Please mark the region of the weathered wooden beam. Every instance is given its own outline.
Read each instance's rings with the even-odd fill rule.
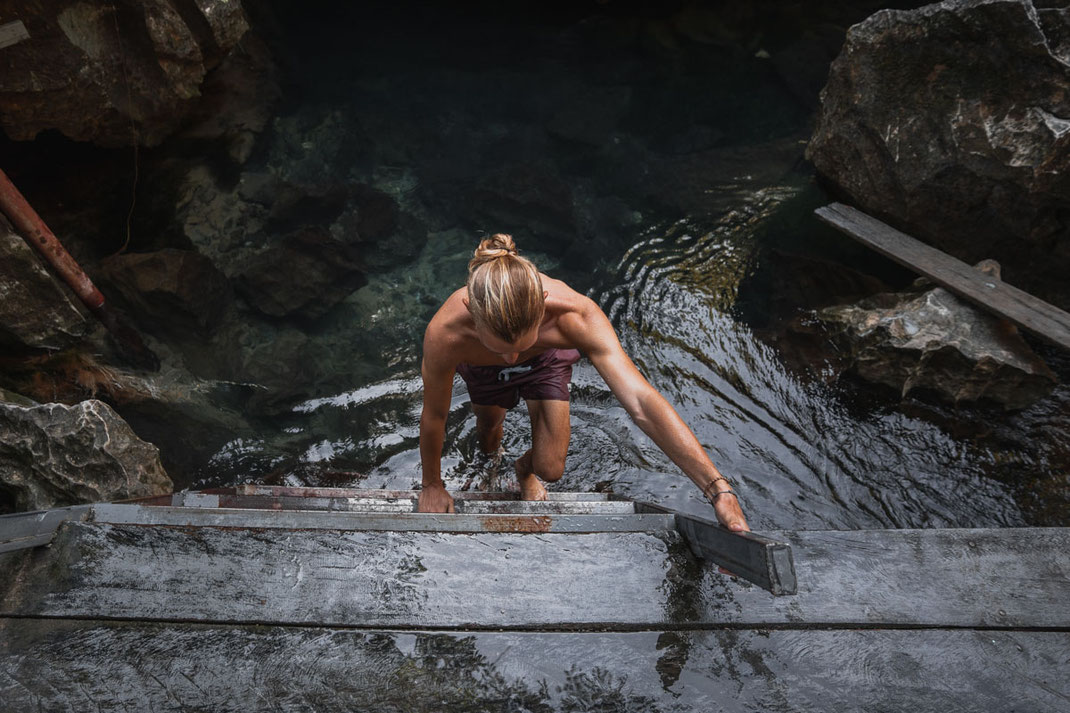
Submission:
[[[50,510],[8,514],[0,516],[0,553],[45,545],[51,541],[57,528],[63,523],[69,520],[84,518],[90,506],[81,505]]]
[[[23,22],[19,20],[0,24],[0,50],[30,38],[30,36]]]
[[[560,514],[547,510],[542,514],[475,513],[439,514],[407,512],[356,512],[313,510],[261,510],[245,508],[211,508],[99,504],[91,507],[88,520],[104,523],[191,527],[263,528],[287,530],[323,529],[328,530],[466,533],[487,532],[544,532],[567,533],[598,532],[648,532],[672,530],[676,525],[673,516],[664,514]]]
[[[736,533],[723,528],[716,522],[678,513],[675,517],[676,527],[691,547],[696,556],[714,563],[778,596],[797,594],[797,584],[791,546],[751,532]]]
[[[921,242],[854,208],[838,203],[834,203],[815,210],[818,218],[840,231],[958,295],[1056,345],[1070,350],[1070,314],[998,279],[984,274],[966,263]]]
[[[1043,632],[789,630],[653,631],[636,633],[369,631],[328,628],[218,626],[13,619],[0,622],[0,678],[6,710],[205,711],[273,712],[296,709],[325,713],[427,711],[774,711],[797,713],[924,711],[1065,713],[1070,694],[1067,672],[1070,634]]]
[[[752,532],[735,533],[720,526],[716,521],[679,513],[655,504],[638,501],[634,503],[636,512],[673,514],[677,529],[688,543],[696,556],[714,563],[778,596],[796,594],[797,586],[791,547],[786,544]]]
[[[247,508],[265,510],[317,510],[339,512],[396,513],[416,513],[419,505],[415,492],[409,492],[397,497],[334,497],[251,495],[234,495],[190,492],[176,494],[172,502],[174,506],[206,508]],[[620,515],[634,513],[634,506],[628,501],[554,499],[543,501],[523,501],[516,499],[493,499],[457,498],[454,503],[457,514],[615,514]]]
[[[675,529],[658,532],[538,533],[473,533],[275,529],[269,525],[274,517],[375,518],[345,513],[264,513],[266,527],[190,526],[155,526],[70,522],[62,526],[48,549],[0,554],[0,615],[217,622],[247,622],[363,627],[514,629],[544,628],[616,630],[733,627],[961,628],[1070,630],[1070,528],[1012,528],[992,530],[899,530],[766,533],[793,548],[799,588],[794,597],[775,597],[756,586],[718,574],[716,567],[699,565]],[[211,510],[175,509],[187,517],[216,516]],[[392,517],[456,519],[481,516],[388,515]],[[164,515],[170,508],[144,507],[143,511]]]
[[[393,490],[369,489],[273,486],[247,484],[232,487],[216,488],[199,491],[208,494],[252,495],[278,497],[348,498],[411,499],[418,497],[419,491],[411,490]],[[450,491],[450,495],[456,500],[493,500],[516,501],[520,499],[520,492],[500,491]],[[552,491],[547,493],[547,501],[589,501],[622,500],[621,498],[604,493],[592,492],[578,492]]]

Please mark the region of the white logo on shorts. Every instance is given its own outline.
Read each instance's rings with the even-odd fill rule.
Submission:
[[[532,370],[533,366],[527,365],[529,366],[521,366],[506,368],[499,371],[497,378],[500,381],[509,382],[511,374],[525,373]]]

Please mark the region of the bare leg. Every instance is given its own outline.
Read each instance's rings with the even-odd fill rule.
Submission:
[[[501,406],[472,404],[472,408],[476,418],[477,437],[481,451],[489,456],[498,450],[503,436],[503,425],[507,410]]]
[[[527,400],[527,404],[532,421],[532,448],[517,460],[515,465],[522,500],[546,500],[546,490],[540,481],[555,482],[563,476],[570,435],[569,402],[549,400]]]

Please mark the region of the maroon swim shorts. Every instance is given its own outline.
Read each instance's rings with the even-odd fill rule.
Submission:
[[[473,366],[463,363],[458,365],[457,370],[467,384],[472,403],[478,405],[495,405],[508,409],[516,406],[521,398],[528,400],[552,400],[569,401],[568,385],[571,379],[572,366],[581,356],[576,349],[550,349],[527,361],[510,366]]]

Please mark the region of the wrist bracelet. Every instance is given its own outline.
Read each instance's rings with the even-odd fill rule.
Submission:
[[[730,483],[725,477],[718,476],[705,485],[702,489],[702,492],[705,498],[712,503],[716,501],[717,497],[723,494],[730,494],[735,496],[734,492],[730,490],[718,492],[711,498],[708,492],[711,487],[715,485],[718,481],[723,481],[730,484]]]

